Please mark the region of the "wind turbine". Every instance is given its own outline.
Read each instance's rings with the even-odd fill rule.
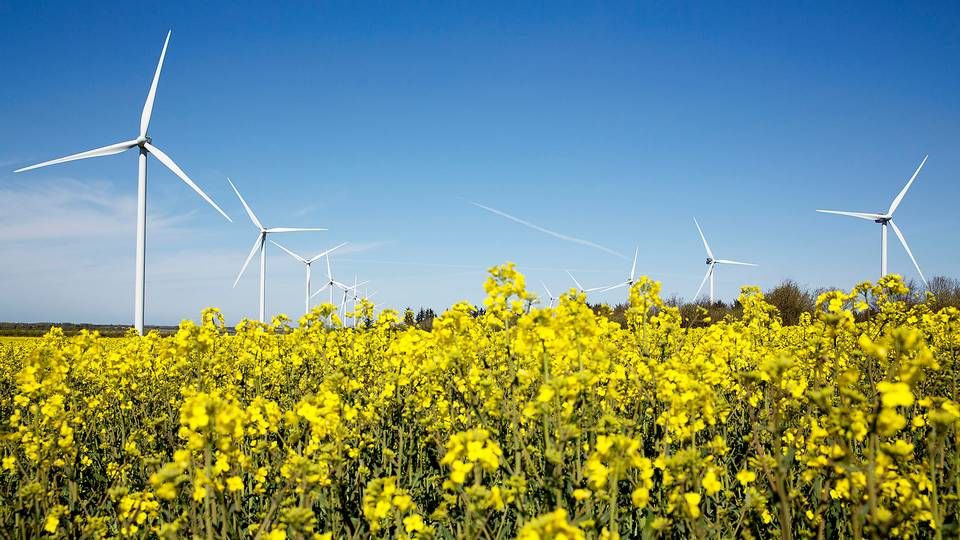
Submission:
[[[629,287],[633,285],[635,281],[635,274],[639,249],[637,246],[635,254],[629,277],[626,281],[610,286],[601,290],[605,292],[618,289],[624,287]]]
[[[324,258],[326,259],[327,273],[327,280],[323,286],[311,295],[311,299],[315,297],[325,290],[329,290],[329,303],[333,305],[333,288],[335,287],[340,289],[346,293],[350,288],[350,287],[334,279],[332,273],[330,262],[330,256],[329,254]]]
[[[724,259],[716,259],[706,240],[697,220],[694,218],[695,223],[701,238],[707,254],[706,263],[708,267],[707,271],[694,297],[695,301],[709,277],[710,282],[710,304],[714,303],[715,299],[715,267],[719,264],[750,266],[755,267],[759,265],[748,263]]]
[[[353,311],[355,312],[358,299],[358,287],[361,285],[366,285],[369,281],[358,282],[356,274],[355,277],[354,286],[348,286],[348,290],[344,290],[343,298],[341,304],[341,317],[345,319],[346,315],[346,310],[347,296],[349,291],[352,291],[353,295],[351,300]],[[354,316],[354,323],[356,323],[356,316]]]
[[[583,293],[588,293],[602,290],[605,287],[596,287],[585,289],[579,281],[574,277],[570,271],[565,271],[568,275],[574,282],[576,286],[577,290]]]
[[[826,210],[817,210],[817,212],[848,216],[875,222],[881,225],[881,277],[887,276],[887,225],[890,225],[915,267],[926,286],[927,282],[902,233],[893,220],[893,214],[901,202],[927,160],[927,156],[925,156],[910,179],[892,202],[887,212],[882,214],[876,213],[853,212]]]
[[[334,247],[322,252],[311,258],[307,259],[295,253],[276,242],[271,240],[272,243],[287,253],[292,257],[298,261],[305,264],[306,274],[305,313],[309,313],[310,309],[311,289],[311,264],[339,248],[347,244],[346,241]]]
[[[558,298],[554,296],[545,283],[541,281],[543,287],[547,294],[548,302],[549,302],[548,307],[552,308],[557,304]]]
[[[113,155],[134,148],[139,149],[137,216],[137,230],[134,325],[138,333],[143,334],[145,286],[146,203],[147,171],[147,155],[151,154],[229,221],[232,221],[228,215],[188,177],[184,171],[166,154],[152,144],[152,140],[147,133],[152,113],[158,83],[171,32],[168,31],[154,76],[141,115],[139,135],[134,139],[91,150],[48,161],[16,170],[17,173],[56,164],[83,159]]]
[[[230,179],[228,177],[228,182],[238,197],[251,221],[259,230],[256,240],[233,285],[234,289],[250,262],[259,249],[260,256],[259,301],[259,321],[264,323],[265,313],[265,282],[266,260],[265,246],[268,234],[281,233],[315,231],[326,231],[326,228],[297,228],[283,227],[265,228],[254,213]]]

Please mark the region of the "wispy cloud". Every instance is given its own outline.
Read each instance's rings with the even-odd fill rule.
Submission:
[[[387,244],[385,241],[372,241],[368,242],[363,242],[349,243],[337,249],[332,254],[334,258],[340,258],[344,255],[355,254],[373,251]],[[281,240],[271,238],[272,242],[292,251],[305,258],[313,257],[316,253],[292,249]],[[325,251],[333,246],[331,245],[318,252]]]
[[[554,231],[545,228],[491,207],[476,202],[468,201],[473,205],[490,212],[518,223],[527,227],[538,231],[562,240],[590,247],[618,257],[624,260],[630,260],[624,255],[614,250],[596,243],[583,239],[571,236]]]
[[[3,240],[9,241],[42,240],[56,240],[91,236],[100,237],[129,236],[135,221],[136,197],[126,194],[120,194],[106,182],[83,182],[72,179],[56,180],[0,187],[0,228],[4,231]],[[151,213],[148,218],[151,232],[168,231],[191,218],[193,211],[181,214],[171,215]]]

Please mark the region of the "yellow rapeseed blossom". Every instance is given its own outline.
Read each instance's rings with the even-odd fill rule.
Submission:
[[[581,291],[568,291],[550,308],[536,298],[514,265],[491,268],[482,305],[460,302],[434,317],[403,316],[363,300],[342,320],[335,305],[319,305],[294,325],[283,315],[266,324],[245,320],[228,330],[218,310],[204,310],[198,322],[184,321],[174,334],[105,338],[87,330],[69,337],[58,327],[38,339],[0,341],[0,408],[5,414],[0,442],[0,519],[11,537],[116,537],[403,538],[603,538],[704,536],[921,538],[950,535],[959,519],[957,473],[960,414],[957,391],[960,310],[912,294],[898,275],[824,294],[790,327],[756,287],[743,287],[733,314],[709,320],[706,309],[685,311],[660,297],[660,283],[641,276],[629,289],[626,306],[588,305]]]

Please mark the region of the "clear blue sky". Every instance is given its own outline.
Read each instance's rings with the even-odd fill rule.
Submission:
[[[692,295],[706,267],[692,217],[697,216],[718,256],[757,262],[760,268],[720,268],[719,296],[732,299],[741,283],[770,287],[786,277],[816,288],[877,277],[880,227],[853,219],[815,214],[815,208],[884,211],[926,153],[931,158],[896,215],[926,275],[960,275],[957,244],[960,159],[960,4],[924,3],[678,5],[565,2],[469,3],[265,3],[54,3],[0,2],[0,320],[126,322],[132,319],[136,176],[135,152],[13,175],[16,167],[135,137],[141,109],[166,31],[173,29],[150,134],[236,221],[230,226],[154,160],[150,162],[147,324],[174,323],[209,305],[221,306],[230,321],[256,314],[256,266],[232,289],[231,284],[256,234],[224,178],[230,175],[267,226],[328,226],[330,231],[277,238],[306,255],[345,240],[354,248],[332,260],[338,279],[369,278],[385,304],[442,307],[460,299],[480,300],[485,267],[512,259],[534,284],[544,280],[556,291],[571,285],[562,268],[574,269],[587,287],[624,279],[630,264],[600,251],[547,236],[467,204],[472,200],[629,254],[640,245],[639,270],[663,281],[666,294]],[[301,314],[303,270],[272,245],[268,257],[268,313]],[[916,276],[911,264],[891,234],[890,270]]]

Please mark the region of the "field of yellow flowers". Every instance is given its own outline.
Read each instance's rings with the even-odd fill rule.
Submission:
[[[431,332],[403,325],[395,311],[382,311],[375,319],[369,302],[357,308],[370,323],[344,328],[330,305],[319,306],[296,326],[281,316],[268,325],[244,321],[228,336],[220,312],[207,310],[200,325],[185,321],[176,335],[106,339],[87,332],[69,339],[55,329],[42,339],[0,343],[0,529],[5,537],[68,537],[441,538],[815,538],[957,537],[960,482],[958,375],[960,311],[898,302],[905,291],[899,276],[824,295],[798,326],[784,327],[756,287],[742,289],[743,317],[690,329],[659,297],[659,284],[644,278],[632,287],[626,328],[597,316],[573,290],[554,309],[538,308],[513,265],[491,268],[483,314],[462,302],[438,317]]]

